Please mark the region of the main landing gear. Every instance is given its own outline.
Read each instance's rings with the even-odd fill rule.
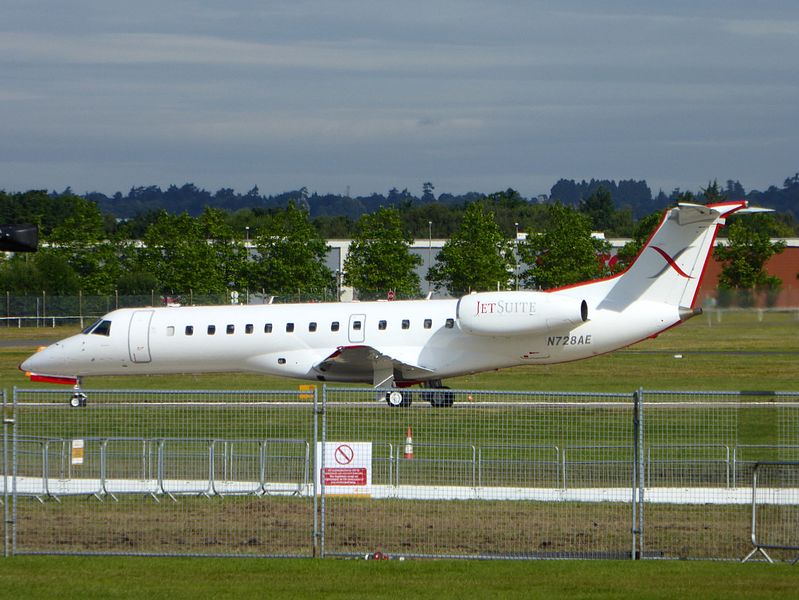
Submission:
[[[428,400],[433,407],[452,407],[454,403],[454,393],[447,388],[440,388],[421,392],[424,399]]]
[[[386,393],[386,401],[389,406],[396,407],[409,407],[412,402],[412,393],[406,389],[392,389]]]
[[[436,407],[451,407],[454,403],[455,394],[447,388],[441,384],[441,380],[432,380],[423,384],[427,389],[415,392],[421,400],[430,402],[431,406]],[[389,406],[396,407],[410,407],[413,400],[413,393],[408,389],[394,388],[386,393],[386,401]]]

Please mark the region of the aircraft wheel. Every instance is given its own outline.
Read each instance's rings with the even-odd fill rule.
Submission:
[[[389,406],[396,407],[410,407],[412,400],[412,394],[408,391],[392,390],[386,393],[386,401]]]
[[[454,393],[449,391],[441,390],[436,390],[429,393],[429,400],[432,407],[451,407],[454,403]]]
[[[85,407],[87,403],[87,395],[81,392],[75,392],[71,397],[69,401],[70,406],[74,408]]]

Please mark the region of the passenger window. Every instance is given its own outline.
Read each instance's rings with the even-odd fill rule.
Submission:
[[[272,331],[273,327],[271,323],[267,323],[264,327],[264,333],[272,333]]]
[[[427,329],[431,329],[432,327],[432,320],[430,319],[425,319],[424,322],[424,328]]]
[[[228,324],[226,328],[226,333],[229,335],[231,335],[235,333],[235,325],[231,324]]]
[[[378,324],[378,329],[381,330],[386,330],[387,326],[387,321],[385,320],[380,320]]]
[[[207,332],[208,335],[214,335],[216,330],[215,325],[208,325]]]
[[[362,322],[359,320],[355,320],[357,321],[353,321],[353,330],[360,331],[362,326]]]
[[[317,323],[315,322],[310,322],[309,325],[309,332],[315,332],[317,329]]]
[[[445,323],[445,327],[450,329],[454,328],[454,319],[452,318],[447,318]]]
[[[332,332],[336,332],[339,331],[340,326],[339,322],[335,321],[331,323],[331,330]]]
[[[287,323],[286,326],[286,332],[290,332],[289,333],[294,331],[294,323]]]
[[[402,329],[405,330],[409,329],[410,325],[410,321],[406,319],[402,320]]]
[[[189,325],[185,327],[185,335],[190,336],[192,336],[194,331],[194,330],[193,326]]]
[[[254,328],[253,324],[246,324],[245,327],[245,333],[248,334],[252,334],[254,330]]]
[[[166,331],[166,335],[172,337],[170,336],[174,336],[175,332],[175,327],[173,326],[167,326]]]

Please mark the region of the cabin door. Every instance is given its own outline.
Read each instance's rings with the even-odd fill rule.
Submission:
[[[365,314],[354,314],[350,316],[349,325],[349,341],[352,343],[363,343],[365,340]]]
[[[150,332],[150,325],[154,311],[150,310],[140,310],[134,312],[131,318],[129,329],[129,353],[131,361],[135,363],[149,363],[151,359],[149,344]]]

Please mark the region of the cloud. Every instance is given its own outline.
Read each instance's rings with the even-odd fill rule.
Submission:
[[[362,39],[336,43],[292,41],[280,43],[245,41],[208,36],[153,33],[100,34],[87,36],[69,35],[49,35],[38,33],[6,33],[0,37],[0,61],[14,63],[84,64],[89,65],[161,64],[165,63],[228,66],[243,66],[306,69],[328,69],[358,71],[424,71],[449,69],[468,70],[537,64],[538,59],[511,54],[507,49],[454,44],[400,44],[376,40]]]
[[[799,20],[785,20],[783,21],[771,20],[746,19],[748,20],[722,20],[722,26],[724,30],[731,34],[738,35],[771,37],[774,36],[784,36],[799,37]]]
[[[796,81],[799,7],[795,0],[754,4],[743,0],[651,0],[565,1],[411,0],[407,3],[301,0],[283,4],[249,0],[179,2],[91,0],[74,4],[9,0],[0,29],[0,64],[5,78],[0,97],[0,159],[26,161],[34,185],[62,189],[67,185],[119,189],[114,180],[140,184],[198,179],[215,188],[211,175],[225,185],[274,191],[282,173],[325,192],[325,181],[362,188],[390,176],[389,186],[406,187],[398,177],[433,179],[440,191],[503,188],[535,176],[541,185],[526,192],[542,193],[560,177],[648,177],[686,187],[711,177],[761,172],[745,186],[780,182],[794,154],[788,141],[799,136],[799,85]],[[21,171],[12,162],[0,163],[0,180],[11,186]],[[759,148],[756,157],[746,147],[746,139]]]

